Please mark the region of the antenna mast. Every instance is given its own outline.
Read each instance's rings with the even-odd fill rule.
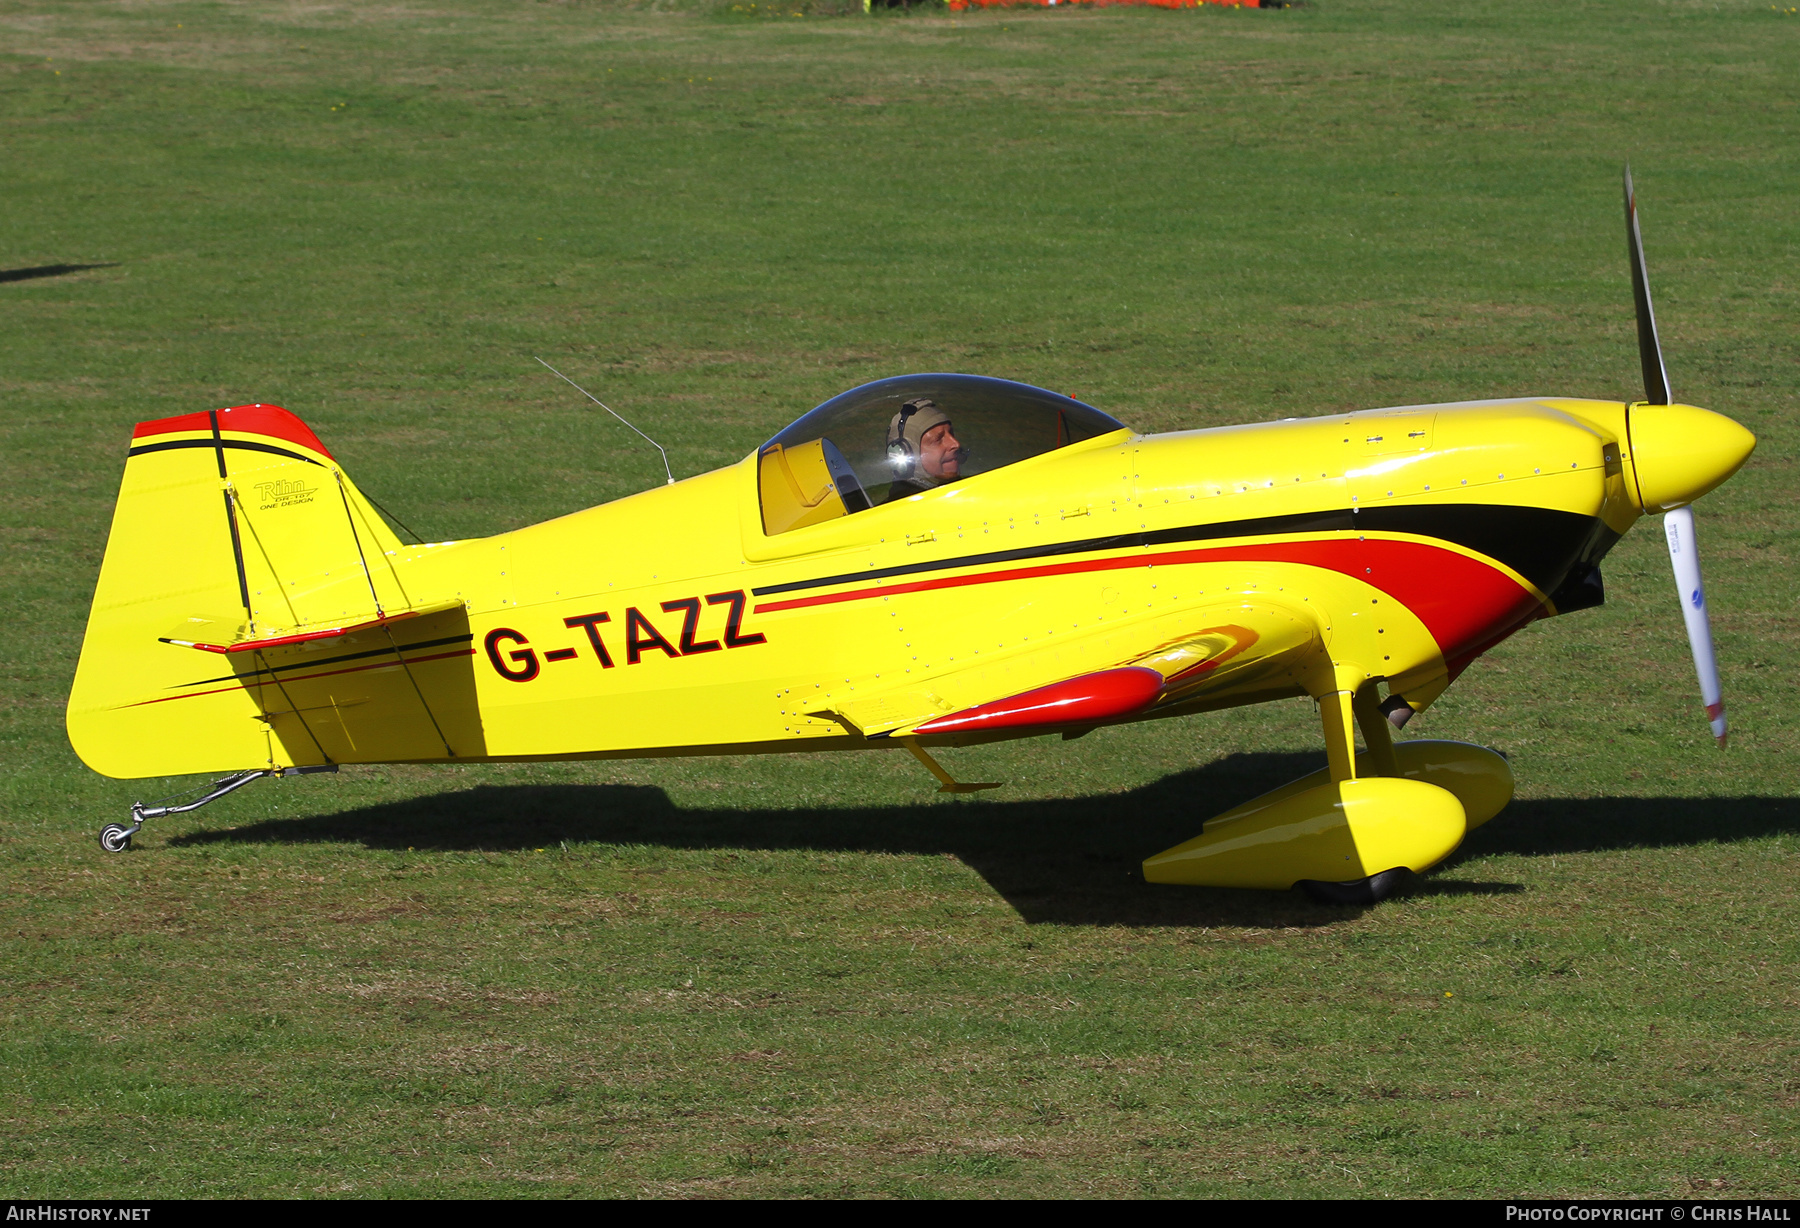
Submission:
[[[664,462],[667,484],[674,484],[674,480],[666,452],[661,445],[636,427],[584,388],[539,357],[534,356],[537,361],[580,392],[646,441],[660,453]]]

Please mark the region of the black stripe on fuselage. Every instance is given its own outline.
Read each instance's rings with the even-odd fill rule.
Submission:
[[[128,451],[128,458],[154,452],[191,448],[250,450],[277,455],[325,468],[322,463],[297,452],[270,444],[221,438],[217,439],[194,439],[174,440],[135,446]]]
[[[1559,583],[1590,533],[1595,518],[1569,512],[1523,506],[1447,504],[1360,509],[1335,509],[1093,538],[875,569],[754,588],[757,597],[934,571],[999,564],[1032,559],[1200,541],[1286,534],[1366,531],[1403,533],[1447,541],[1501,561],[1547,593]]]
[[[473,641],[472,633],[432,640],[389,647],[265,668],[180,684],[169,689],[179,689],[224,681],[239,680],[299,669],[309,669],[351,661]]]
[[[1404,533],[1447,541],[1504,563],[1546,594],[1557,589],[1579,555],[1586,552],[1596,527],[1605,528],[1596,517],[1552,509],[1524,506],[1450,504],[1390,506],[1357,510],[1355,527],[1364,531]]]

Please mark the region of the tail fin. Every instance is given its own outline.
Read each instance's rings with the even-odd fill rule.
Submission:
[[[126,777],[353,761],[448,758],[459,754],[434,708],[464,708],[455,678],[435,678],[423,689],[414,669],[421,640],[469,639],[460,601],[422,600],[407,589],[399,541],[309,428],[276,406],[250,405],[141,423],[134,433],[67,714],[69,739],[87,765],[108,775]],[[322,679],[373,671],[349,687]],[[359,663],[336,671],[321,668],[341,659]]]

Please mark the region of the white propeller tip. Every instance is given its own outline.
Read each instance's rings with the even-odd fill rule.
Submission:
[[[1725,745],[1726,723],[1719,670],[1711,633],[1700,569],[1691,504],[1667,511],[1664,518],[1667,543],[1703,704],[1713,735],[1721,746]]]

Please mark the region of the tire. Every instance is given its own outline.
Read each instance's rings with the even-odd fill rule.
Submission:
[[[117,823],[107,825],[101,829],[98,839],[103,850],[114,853],[126,851],[131,847],[132,830]]]
[[[1397,889],[1408,873],[1404,868],[1393,868],[1362,879],[1342,882],[1330,882],[1315,880],[1301,880],[1296,885],[1303,889],[1309,897],[1320,903],[1342,906],[1370,905],[1385,899]]]

